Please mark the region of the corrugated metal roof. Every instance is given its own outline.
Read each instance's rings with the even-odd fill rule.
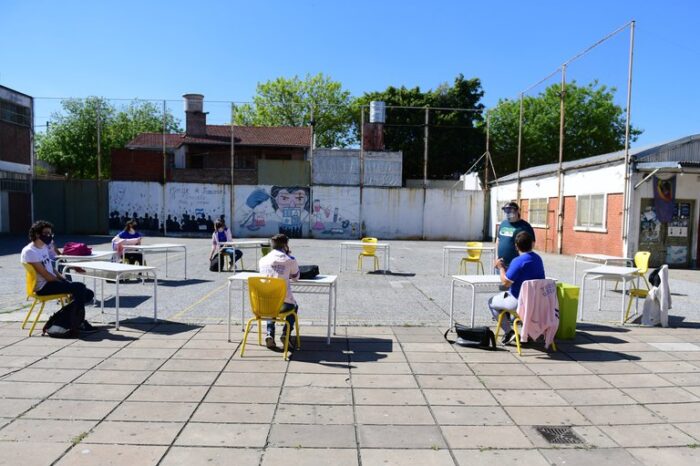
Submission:
[[[700,161],[700,134],[661,143],[630,149],[630,155],[634,160],[655,161]],[[564,162],[562,166],[563,171],[568,171],[590,167],[611,164],[624,160],[624,150],[612,152],[572,161]],[[529,168],[520,171],[520,178],[523,179],[547,175],[558,172],[558,162]],[[491,183],[493,184],[517,180],[517,172],[499,178]],[[679,157],[674,159],[671,157]]]

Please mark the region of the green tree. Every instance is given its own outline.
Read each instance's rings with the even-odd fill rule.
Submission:
[[[110,172],[110,154],[112,149],[122,148],[140,132],[161,132],[163,127],[163,111],[156,105],[150,102],[134,101],[119,110],[102,97],[89,97],[85,99],[67,99],[61,102],[62,111],[53,113],[46,133],[37,134],[37,156],[55,167],[58,173],[67,173],[69,177],[86,179],[97,178],[97,135],[99,114],[102,177],[108,177]],[[166,132],[180,132],[179,123],[170,112],[166,112]]]
[[[263,126],[306,126],[311,124],[313,116],[316,147],[345,147],[356,142],[355,135],[351,130],[353,125],[351,107],[352,100],[349,91],[342,90],[342,84],[320,73],[313,76],[307,74],[303,80],[296,76],[289,78],[282,77],[263,83],[258,83],[256,93],[253,99],[253,104],[247,104],[237,107],[234,119],[235,124]]]
[[[585,86],[580,86],[573,82],[566,85],[565,105],[564,162],[624,149],[625,123],[624,109],[614,103],[615,88],[609,88],[595,81]],[[523,97],[523,128],[521,162],[521,169],[539,165],[558,162],[559,148],[560,106],[561,84],[553,84],[538,95]],[[517,171],[518,130],[520,109],[519,100],[504,99],[490,113],[490,149],[497,175],[502,176]],[[630,141],[635,141],[642,131],[632,126],[630,133]]]
[[[485,146],[484,134],[479,125],[482,120],[483,105],[479,102],[483,96],[480,79],[465,79],[461,73],[455,79],[452,85],[445,83],[433,90],[423,91],[418,87],[412,88],[390,86],[384,91],[366,93],[355,101],[356,121],[359,121],[359,105],[367,105],[374,100],[385,102],[387,106],[406,107],[430,107],[456,110],[429,110],[428,143],[429,152],[428,177],[432,179],[454,179],[459,174],[463,173],[483,154]],[[425,111],[419,108],[387,108],[384,130],[384,142],[387,150],[401,150],[403,154],[403,178],[423,179]]]

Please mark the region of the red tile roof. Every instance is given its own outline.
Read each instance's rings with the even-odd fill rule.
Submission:
[[[269,127],[235,126],[233,131],[237,146],[268,146],[291,147],[310,147],[311,136],[309,127]],[[231,126],[227,125],[206,125],[207,137],[191,137],[184,134],[165,134],[165,148],[172,149],[177,148],[184,144],[203,144],[230,145]],[[159,133],[141,133],[126,145],[129,149],[162,149],[163,135]]]

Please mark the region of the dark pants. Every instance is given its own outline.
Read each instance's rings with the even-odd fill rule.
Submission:
[[[275,321],[268,321],[267,326],[267,335],[268,335],[274,338],[275,334]],[[298,305],[294,304],[284,303],[280,311],[283,312],[294,310],[298,311]],[[285,320],[289,323],[290,337],[294,328],[295,320],[294,314],[290,314]],[[284,339],[285,335],[286,335],[284,326],[283,329],[282,338]]]
[[[70,293],[78,306],[83,309],[85,305],[93,300],[94,296],[94,292],[86,287],[84,283],[79,282],[61,281],[55,281],[51,282],[47,282],[40,290],[35,293],[38,295],[48,295],[64,293]]]
[[[241,250],[230,248],[225,248],[221,250],[222,254],[222,255],[226,255],[230,257],[231,258],[233,258],[235,252],[235,258],[234,262],[238,261],[242,256],[243,254]]]

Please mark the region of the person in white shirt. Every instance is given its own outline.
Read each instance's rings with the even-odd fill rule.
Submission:
[[[21,262],[32,266],[36,272],[36,283],[34,291],[37,295],[48,295],[64,293],[70,293],[78,306],[78,310],[84,317],[84,306],[93,299],[94,293],[82,283],[69,281],[52,267],[50,246],[53,241],[53,225],[47,221],[39,220],[32,225],[29,231],[29,238],[31,242],[22,249],[21,256]],[[95,331],[94,327],[84,320],[79,328],[83,331]]]
[[[286,294],[281,311],[298,310],[297,304],[292,293],[290,282],[298,280],[299,276],[299,268],[296,259],[290,254],[290,250],[288,245],[289,239],[285,234],[277,234],[271,238],[271,244],[272,250],[266,255],[261,258],[259,262],[259,269],[261,273],[269,277],[280,278],[285,279],[287,286]],[[268,321],[267,327],[266,346],[271,349],[276,347],[275,338],[275,321]],[[289,315],[287,318],[291,338],[291,332],[294,327],[294,315]],[[289,347],[293,349],[293,339],[289,338]],[[283,343],[285,339],[285,332],[280,336]]]

